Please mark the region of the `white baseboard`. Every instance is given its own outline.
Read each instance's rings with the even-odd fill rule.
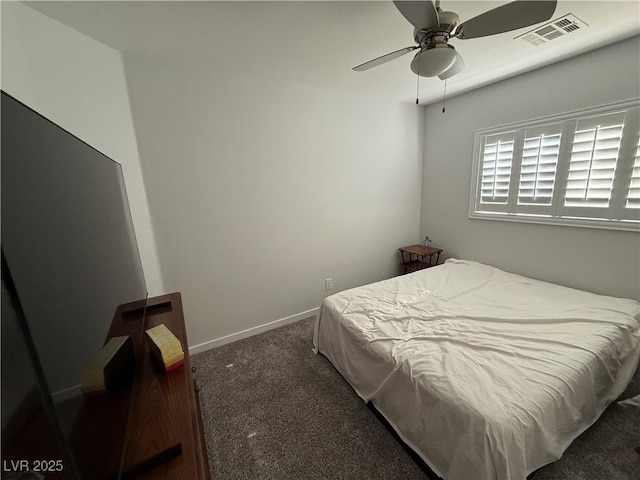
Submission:
[[[315,308],[303,312],[270,322],[219,338],[189,347],[189,354],[192,355],[199,353],[227,344],[246,338],[286,325],[318,314],[319,308]]]

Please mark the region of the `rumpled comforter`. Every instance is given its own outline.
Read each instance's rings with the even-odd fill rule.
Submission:
[[[444,265],[331,295],[322,302],[315,329],[314,347],[328,358],[364,401],[372,401],[401,437],[444,479],[525,479],[529,473],[559,458],[572,441],[597,420],[606,407],[625,389],[637,367],[640,350],[640,304],[632,300],[597,295],[519,276],[474,262],[450,259]]]

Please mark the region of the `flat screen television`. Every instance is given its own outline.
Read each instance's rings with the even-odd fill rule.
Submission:
[[[90,392],[82,387],[83,373],[114,334],[111,327],[115,314],[122,315],[122,305],[126,305],[125,333],[130,336],[134,352],[140,349],[147,292],[126,192],[121,165],[3,91],[1,106],[2,335],[2,476],[32,470],[46,478],[115,479],[121,476],[131,402],[134,367],[125,366],[124,380],[107,389]]]

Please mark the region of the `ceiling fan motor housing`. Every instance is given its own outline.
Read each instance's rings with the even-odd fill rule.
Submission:
[[[448,11],[439,11],[438,14],[439,23],[438,30],[447,32],[450,36],[454,36],[456,32],[455,31],[460,23],[460,19],[458,15],[454,12]]]
[[[419,45],[423,46],[431,39],[436,36],[445,37],[445,42],[450,36],[454,36],[457,28],[460,23],[459,17],[455,12],[443,11],[439,11],[438,18],[439,22],[438,27],[429,29],[422,29],[414,28],[414,39]]]

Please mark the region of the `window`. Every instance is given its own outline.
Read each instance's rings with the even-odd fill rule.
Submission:
[[[474,145],[474,156],[469,216],[476,218],[584,226],[640,231],[640,101],[635,100],[617,104],[494,128],[476,131]]]

